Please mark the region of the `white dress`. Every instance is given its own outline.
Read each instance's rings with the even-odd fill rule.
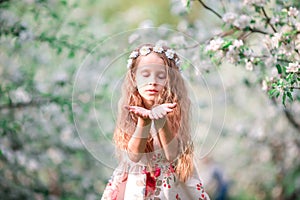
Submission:
[[[204,192],[203,183],[195,169],[191,178],[184,182],[180,181],[175,173],[173,163],[170,163],[166,158],[158,140],[155,130],[152,125],[151,131],[153,138],[154,152],[144,154],[139,162],[135,163],[129,159],[126,153],[124,153],[123,158],[118,166],[115,170],[105,189],[101,200],[209,200],[209,197],[205,191]]]

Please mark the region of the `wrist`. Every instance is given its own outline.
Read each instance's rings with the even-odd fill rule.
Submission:
[[[157,129],[157,130],[163,128],[167,126],[167,117],[165,116],[163,117],[158,119],[154,119],[154,124]]]
[[[151,123],[151,119],[147,118],[146,119],[141,117],[138,117],[138,119],[137,126],[142,127],[149,125]]]

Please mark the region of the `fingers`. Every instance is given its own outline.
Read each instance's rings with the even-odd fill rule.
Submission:
[[[165,115],[164,115],[160,113],[155,113],[151,112],[149,115],[149,117],[151,120],[155,120],[163,118]]]
[[[165,105],[169,108],[175,108],[177,105],[177,103],[167,103],[162,105]]]
[[[129,106],[127,105],[123,107],[127,109],[129,110],[129,111],[140,117],[154,119],[159,119],[163,118],[169,113],[173,111],[173,109],[178,105],[175,103],[164,103],[166,104],[162,104],[151,109],[151,111],[142,107],[136,106]]]
[[[148,118],[149,116],[150,110],[148,110],[142,107],[136,106],[124,106],[125,108],[129,110],[129,112],[131,112],[140,117],[144,118]]]

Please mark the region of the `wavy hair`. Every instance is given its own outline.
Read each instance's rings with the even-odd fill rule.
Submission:
[[[171,131],[176,133],[177,138],[178,137],[180,146],[179,155],[176,160],[175,165],[176,174],[181,181],[186,181],[192,174],[194,169],[193,162],[193,147],[190,134],[190,125],[189,121],[190,117],[190,100],[188,97],[187,89],[178,67],[175,62],[175,58],[179,59],[175,53],[173,59],[168,59],[164,53],[157,53],[153,51],[154,44],[143,44],[134,51],[138,51],[142,46],[146,46],[150,48],[152,53],[156,53],[165,63],[167,72],[166,84],[156,103],[154,104],[171,103],[177,102],[177,106],[167,116],[169,122]],[[125,105],[138,106],[144,107],[142,99],[136,87],[135,76],[137,66],[141,56],[138,56],[135,60],[134,58],[132,64],[127,72],[122,87],[122,92],[118,107],[117,125],[114,134],[113,140],[118,150],[127,150],[127,145],[131,137],[131,135],[135,130],[137,122],[137,117],[126,109],[124,109]],[[145,152],[147,153],[153,151],[153,141],[150,136],[147,141]],[[170,48],[163,46],[164,51]]]

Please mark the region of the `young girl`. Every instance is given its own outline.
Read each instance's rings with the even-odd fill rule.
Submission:
[[[102,200],[141,200],[145,199],[154,200],[209,200],[208,195],[204,192],[203,185],[194,167],[193,158],[193,147],[190,134],[189,119],[189,114],[190,102],[184,82],[178,67],[179,59],[175,52],[171,49],[167,47],[159,45],[145,44],[135,50],[130,54],[128,62],[128,70],[123,85],[122,92],[122,96],[119,103],[119,113],[116,128],[114,134],[114,140],[120,161],[103,193]]]

